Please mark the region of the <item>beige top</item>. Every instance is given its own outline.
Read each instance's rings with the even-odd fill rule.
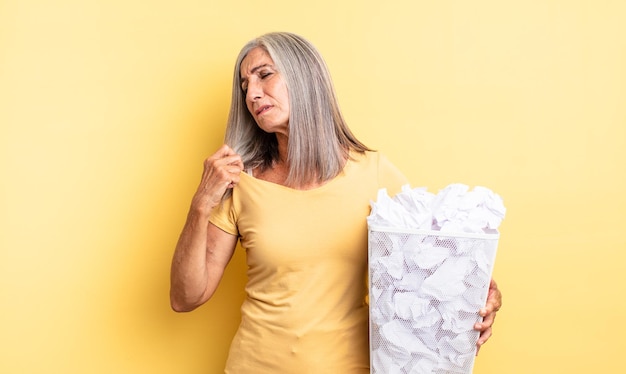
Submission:
[[[386,158],[375,152],[368,152],[364,155],[355,154],[338,176],[320,187],[310,190],[297,190],[265,181],[243,174],[231,197],[220,210],[213,214],[210,221],[228,233],[240,236],[241,245],[247,250],[248,279],[246,290],[247,296],[242,306],[242,321],[231,345],[225,372],[235,374],[258,373],[369,373],[368,308],[365,299],[367,291],[367,227],[366,218],[370,210],[370,201],[376,198],[377,191],[385,186],[391,195],[397,193],[407,180]]]

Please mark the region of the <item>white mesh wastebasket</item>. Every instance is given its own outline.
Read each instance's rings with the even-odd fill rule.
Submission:
[[[499,234],[449,234],[436,231],[415,231],[370,226],[368,235],[369,255],[370,343],[371,373],[380,374],[410,373],[415,374],[468,374],[472,373],[477,341],[479,333],[472,328],[481,318],[477,311],[485,305],[496,253]]]

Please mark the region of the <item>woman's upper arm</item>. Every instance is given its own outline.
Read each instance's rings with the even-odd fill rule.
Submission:
[[[221,229],[212,223],[209,223],[207,229],[207,258],[206,256],[208,274],[207,283],[207,288],[205,294],[205,301],[211,297],[215,291],[223,275],[225,270],[233,255],[238,241],[238,236],[229,233]]]

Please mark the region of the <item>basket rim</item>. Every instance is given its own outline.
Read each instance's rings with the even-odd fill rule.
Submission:
[[[446,237],[457,237],[481,239],[499,239],[500,234],[496,229],[494,233],[476,233],[454,232],[444,232],[436,230],[413,229],[405,228],[383,226],[368,224],[368,231],[395,233],[404,234],[413,234]]]

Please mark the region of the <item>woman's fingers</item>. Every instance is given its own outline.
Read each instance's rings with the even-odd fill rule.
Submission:
[[[481,347],[481,346],[485,344],[491,336],[492,334],[492,329],[488,328],[480,334],[479,338],[476,344],[477,346],[476,354],[477,356]]]
[[[479,315],[483,317],[483,321],[475,324],[474,329],[480,331],[480,335],[477,344],[477,354],[481,346],[491,337],[493,332],[492,328],[497,312],[502,307],[502,295],[495,280],[491,279],[489,288],[487,301],[485,307],[479,311]]]
[[[224,164],[231,165],[237,167],[241,171],[244,167],[243,162],[240,156],[231,148],[227,145],[223,145],[209,158],[213,158],[220,161]]]
[[[214,153],[212,157],[214,156],[217,158],[223,158],[229,156],[236,155],[236,151],[235,153],[228,145],[224,144]]]
[[[243,169],[243,163],[241,157],[226,145],[222,145],[213,155],[204,160],[204,168],[201,181],[195,197],[194,202],[198,208],[203,210],[207,208],[211,209],[220,203],[222,197],[228,188],[232,188],[239,182],[240,174]]]
[[[234,152],[231,148],[224,144],[222,147],[211,156],[205,160],[205,171],[218,170],[224,170],[228,172],[233,175],[238,174],[242,171],[244,167],[243,162],[240,156]]]
[[[483,322],[478,323],[474,326],[476,330],[480,331],[480,334],[476,344],[477,346],[476,355],[478,355],[481,346],[485,344],[492,335],[493,331],[492,326],[495,319],[496,312],[492,312],[484,318]]]
[[[484,317],[482,322],[478,322],[474,325],[474,329],[480,331],[484,331],[492,326],[495,320],[496,314],[496,312],[492,312]]]
[[[487,300],[485,307],[480,310],[479,313],[482,317],[486,317],[490,314],[497,312],[501,308],[502,304],[502,295],[494,279],[492,279],[490,283]]]

